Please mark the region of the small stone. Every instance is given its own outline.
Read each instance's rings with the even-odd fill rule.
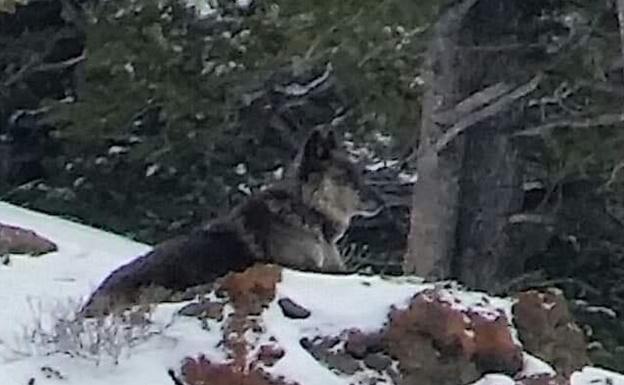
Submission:
[[[177,313],[183,316],[194,317],[203,317],[220,320],[223,316],[223,305],[216,302],[205,301],[203,302],[194,302],[187,305],[180,309]]]
[[[335,369],[342,373],[349,375],[355,374],[360,367],[359,362],[349,355],[345,353],[336,353],[332,354],[328,354],[326,358],[325,357],[326,362],[330,368]]]
[[[383,348],[382,335],[378,333],[365,334],[358,330],[354,330],[349,332],[345,346],[345,350],[355,358],[360,359],[364,358],[367,353],[373,353],[380,352]]]
[[[296,319],[303,319],[307,318],[311,315],[310,311],[292,301],[291,299],[287,298],[283,298],[278,300],[278,304],[281,308],[284,315],[289,318]]]
[[[204,307],[199,303],[198,302],[194,302],[186,305],[179,310],[178,313],[179,315],[191,317],[196,317],[200,316],[203,312],[204,311]]]
[[[358,330],[349,333],[345,346],[345,350],[353,357],[357,359],[361,359],[365,357],[367,352],[367,336],[363,333]]]
[[[272,366],[283,357],[285,353],[284,350],[279,347],[275,346],[267,345],[261,345],[258,355],[258,360],[262,362],[267,366],[271,367]]]
[[[379,371],[383,371],[387,369],[391,365],[392,361],[389,357],[379,353],[370,354],[365,357],[363,362],[368,368]]]

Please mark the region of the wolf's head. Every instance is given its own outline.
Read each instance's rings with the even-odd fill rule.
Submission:
[[[380,212],[383,206],[383,200],[372,188],[365,183],[362,169],[350,159],[346,152],[338,144],[333,130],[325,131],[316,128],[306,141],[300,153],[295,174],[302,191],[304,200],[334,221],[347,227],[352,216],[373,216]]]

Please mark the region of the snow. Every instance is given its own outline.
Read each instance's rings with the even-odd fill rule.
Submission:
[[[624,385],[624,375],[598,368],[586,367],[579,371],[573,373],[571,377],[570,385]]]
[[[546,374],[555,375],[555,370],[551,366],[536,357],[531,355],[527,353],[523,353],[523,368],[519,376],[522,377],[528,377],[539,374]]]
[[[390,160],[382,160],[365,166],[366,170],[371,171],[377,171],[384,168],[389,168],[393,167],[399,163],[399,161],[397,160],[392,159]]]
[[[0,223],[31,229],[56,243],[60,250],[39,257],[11,256],[11,264],[0,268],[0,385],[26,385],[33,377],[36,385],[64,384],[69,385],[133,385],[138,384],[171,385],[171,380],[167,375],[167,369],[179,370],[183,358],[203,354],[211,361],[226,362],[227,356],[221,345],[222,323],[210,319],[203,324],[198,319],[179,316],[176,312],[189,302],[158,305],[152,312],[143,336],[132,344],[124,347],[117,364],[103,356],[98,365],[91,359],[64,355],[33,345],[24,335],[24,330],[33,330],[39,313],[42,329],[53,330],[55,310],[64,304],[83,301],[98,283],[114,268],[147,251],[151,247],[103,231],[0,202]],[[373,332],[382,328],[391,307],[404,307],[415,293],[438,286],[412,277],[388,279],[376,276],[336,276],[307,273],[284,269],[281,282],[276,286],[276,298],[259,318],[261,332],[248,331],[245,337],[253,346],[250,354],[254,355],[262,344],[276,344],[285,350],[285,356],[267,371],[305,385],[345,385],[357,382],[357,377],[340,376],[319,364],[299,343],[303,337],[336,336],[348,329],[357,328],[365,332]],[[445,289],[456,307],[482,311],[486,315],[493,309],[500,309],[511,320],[511,300],[486,297],[483,293],[462,292],[457,286]],[[624,376],[590,367],[572,375],[572,385],[582,385],[598,383],[624,385]],[[276,302],[285,296],[312,312],[308,319],[287,319]],[[523,375],[553,372],[551,367],[535,357],[525,354]],[[478,385],[513,383],[512,378],[491,373],[478,381]],[[41,305],[41,309],[34,312],[28,306],[33,303]],[[227,305],[224,314],[225,320],[233,311]]]
[[[214,8],[209,0],[185,0],[187,7],[193,8],[199,18],[203,18],[211,16],[216,13],[216,9]]]
[[[254,0],[236,0],[237,6],[242,9],[245,10],[249,8],[252,5],[253,1]]]

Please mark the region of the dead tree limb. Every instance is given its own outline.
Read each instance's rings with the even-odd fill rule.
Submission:
[[[495,102],[487,106],[464,117],[447,130],[435,144],[435,150],[439,152],[446,148],[450,142],[468,128],[475,125],[480,122],[499,113],[515,101],[534,91],[542,80],[542,75],[538,74],[525,84],[516,88],[512,91],[501,97]],[[475,98],[473,96],[468,98]]]
[[[587,128],[601,126],[609,126],[624,123],[624,112],[622,113],[605,114],[579,119],[564,119],[546,123],[519,131],[513,134],[513,136],[536,136],[548,134],[553,130],[559,128],[574,128],[572,129]]]
[[[499,82],[473,94],[459,103],[450,111],[440,112],[433,117],[434,121],[439,124],[454,124],[467,115],[481,108],[490,103],[494,100],[511,91],[512,87],[505,83]]]

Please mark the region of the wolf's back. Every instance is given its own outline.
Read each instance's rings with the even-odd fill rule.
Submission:
[[[83,314],[90,315],[108,312],[116,307],[136,303],[142,289],[148,287],[162,287],[173,290],[181,290],[197,285],[209,283],[231,271],[241,271],[252,265],[256,260],[240,233],[231,227],[218,225],[192,231],[189,235],[177,237],[162,243],[146,254],[116,269],[105,279],[92,295],[82,310]]]

